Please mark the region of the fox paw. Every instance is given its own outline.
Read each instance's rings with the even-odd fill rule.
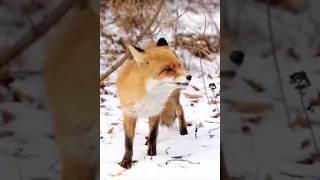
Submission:
[[[132,161],[127,161],[123,160],[119,163],[120,165],[120,166],[126,169],[130,169],[132,166]]]
[[[158,153],[157,152],[156,148],[148,148],[148,150],[147,154],[150,156],[154,156]]]
[[[188,133],[187,128],[183,128],[185,129],[181,129],[180,132],[181,135],[187,135]]]

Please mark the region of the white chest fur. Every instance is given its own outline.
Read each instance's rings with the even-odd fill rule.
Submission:
[[[146,118],[154,116],[159,115],[164,108],[164,106],[169,97],[175,88],[173,85],[167,84],[165,80],[161,80],[150,79],[147,83],[146,87],[147,93],[145,96],[138,101],[134,103],[134,105],[130,108],[125,109],[125,111],[129,116]]]

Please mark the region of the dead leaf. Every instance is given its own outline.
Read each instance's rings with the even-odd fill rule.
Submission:
[[[101,108],[107,107],[104,105],[100,105],[100,109]]]
[[[307,158],[303,160],[298,160],[297,162],[298,164],[302,164],[309,165],[314,164],[313,160],[311,158]]]
[[[190,102],[194,103],[198,103],[199,100],[193,100]]]
[[[299,115],[298,115],[293,123],[294,126],[299,126],[303,128],[309,128],[309,123],[307,119],[302,117]],[[320,122],[318,121],[310,120],[310,124],[313,125],[320,125]]]
[[[262,117],[260,116],[256,116],[258,117],[254,117],[246,119],[244,121],[252,124],[259,125],[261,123]]]
[[[302,164],[310,165],[315,163],[320,162],[320,155],[319,155],[316,153],[311,153],[310,152],[309,157],[305,158],[307,159],[297,161],[297,163]]]
[[[228,70],[224,71],[220,71],[220,77],[225,78],[234,78],[236,76],[236,72],[232,70]]]
[[[122,175],[125,171],[127,169],[124,169],[120,171],[112,174],[113,173],[108,173],[109,176],[113,177]]]
[[[200,91],[198,90],[200,89],[192,85],[191,87],[196,91]]]
[[[113,95],[115,94],[111,92],[106,89],[104,89],[104,94],[107,95]]]
[[[193,99],[198,99],[202,97],[202,95],[190,94],[186,93],[184,94],[186,98]]]
[[[273,109],[273,106],[267,103],[259,102],[255,102],[237,101],[232,101],[234,102],[230,102],[229,110],[232,111],[242,113],[262,113],[269,110]]]
[[[104,98],[100,98],[101,100],[101,102],[105,102],[106,100]]]
[[[13,101],[16,102],[26,102],[31,104],[31,103],[35,102],[35,99],[31,97],[20,92],[13,92]]]
[[[118,125],[120,123],[116,122],[112,122],[114,123],[111,123],[111,125]]]
[[[114,133],[113,132],[113,127],[111,127],[108,131],[107,133],[110,134]]]
[[[202,122],[201,120],[198,125],[199,128],[205,127],[204,126]]]
[[[313,104],[316,106],[320,106],[320,91],[319,91],[316,99],[311,102]]]
[[[310,139],[308,139],[303,141],[302,140],[300,147],[300,149],[304,149],[310,146]]]
[[[310,155],[314,162],[320,162],[320,155],[317,153],[311,153]]]
[[[220,102],[214,99],[210,99],[212,100],[209,102],[209,105],[212,105],[220,103]]]
[[[220,116],[220,114],[217,114],[212,117],[214,118],[219,118]]]
[[[293,58],[294,60],[298,62],[300,59],[299,57],[293,48],[288,48],[287,50],[287,54],[288,56]]]
[[[14,133],[13,131],[4,131],[0,132],[0,139],[6,137],[11,137],[15,134]]]
[[[208,76],[209,79],[213,79],[213,78],[209,73]]]
[[[8,123],[11,122],[15,117],[12,115],[13,114],[5,110],[0,110],[0,111],[2,114],[2,118],[3,118],[5,123]]]
[[[251,130],[249,126],[242,126],[242,128],[241,129],[244,134],[251,134]]]
[[[265,88],[261,85],[251,80],[250,80],[243,78],[243,81],[247,83],[252,89],[259,93],[266,91],[265,90]]]
[[[33,177],[35,178],[30,178],[30,180],[50,180],[50,178],[48,177]]]

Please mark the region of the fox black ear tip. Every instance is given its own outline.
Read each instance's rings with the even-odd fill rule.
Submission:
[[[168,46],[168,44],[166,40],[164,40],[166,39],[162,37],[158,40],[157,45],[158,46]]]
[[[136,46],[132,45],[131,46],[137,50],[137,51],[142,53],[143,51],[144,53],[144,50]]]

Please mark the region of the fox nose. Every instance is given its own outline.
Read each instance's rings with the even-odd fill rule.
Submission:
[[[192,76],[191,75],[187,75],[186,78],[186,79],[190,81],[192,78]]]

